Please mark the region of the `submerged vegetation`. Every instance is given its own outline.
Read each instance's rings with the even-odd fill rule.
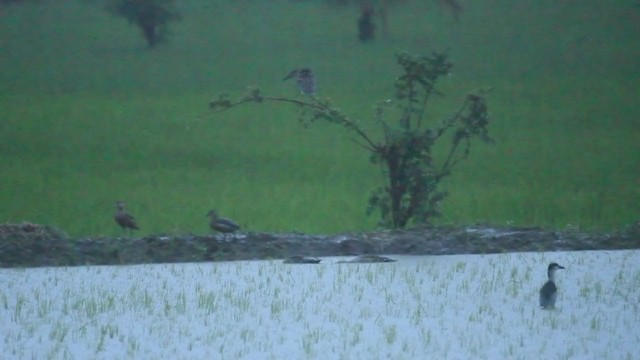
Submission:
[[[472,142],[477,139],[487,143],[492,141],[488,134],[489,118],[484,89],[470,94],[458,110],[431,128],[426,128],[432,97],[440,94],[436,89],[437,80],[450,73],[452,66],[445,53],[435,53],[431,56],[414,56],[407,54],[397,54],[397,60],[403,71],[396,81],[394,99],[381,102],[376,107],[375,120],[382,127],[383,141],[375,141],[358,122],[331,105],[329,101],[310,96],[309,100],[264,96],[259,89],[252,89],[239,101],[230,101],[225,94],[210,103],[210,108],[215,111],[225,110],[248,103],[278,102],[298,105],[300,119],[305,125],[320,120],[343,126],[355,135],[357,143],[370,153],[371,163],[382,165],[388,184],[375,190],[369,200],[368,212],[380,211],[381,225],[394,228],[404,228],[412,221],[418,224],[429,223],[433,218],[441,215],[439,207],[447,193],[439,189],[440,182],[451,174],[452,170],[469,155]],[[449,149],[443,159],[438,159],[433,150],[435,145],[445,139],[445,135],[450,135]],[[395,112],[398,117],[396,123],[390,123],[387,118]]]

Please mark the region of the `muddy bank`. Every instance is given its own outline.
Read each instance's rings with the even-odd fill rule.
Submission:
[[[235,237],[187,235],[179,236],[153,235],[135,238],[69,238],[63,232],[48,226],[26,223],[0,225],[0,267],[17,267],[124,264],[216,261],[265,259],[283,259],[293,255],[301,255],[317,257],[369,254],[406,254],[421,255],[480,254],[533,251],[640,249],[640,223],[612,233],[598,233],[569,230],[556,231],[537,228],[500,228],[485,226],[453,227],[428,227],[409,230],[379,231],[364,233],[349,233],[325,236],[296,233],[273,234],[267,233],[240,233]]]

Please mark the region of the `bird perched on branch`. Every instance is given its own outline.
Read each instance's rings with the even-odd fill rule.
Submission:
[[[311,69],[307,68],[302,68],[300,69],[296,69],[291,71],[283,80],[284,81],[295,77],[297,86],[299,90],[303,93],[307,95],[315,95],[315,78],[313,73]]]
[[[134,230],[140,230],[136,223],[135,218],[131,215],[125,212],[124,207],[125,209],[125,203],[118,200],[115,204],[116,208],[116,212],[114,218],[118,225],[122,228],[125,233],[127,229]]]
[[[547,309],[554,308],[557,297],[557,287],[555,284],[555,274],[558,269],[566,269],[555,262],[548,265],[548,280],[543,286],[540,291],[540,295],[539,299],[540,305],[543,309]]]
[[[235,237],[235,232],[240,229],[239,225],[233,221],[229,219],[219,217],[219,216],[216,210],[210,210],[207,215],[210,219],[210,228],[215,231],[223,233],[223,235],[226,239],[226,234],[230,233]]]

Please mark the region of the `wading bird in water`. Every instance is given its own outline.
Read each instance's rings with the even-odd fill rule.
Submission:
[[[555,275],[556,271],[565,268],[554,262],[548,266],[548,280],[541,289],[539,299],[540,306],[544,309],[551,309],[555,307],[557,296],[557,287],[555,283]]]

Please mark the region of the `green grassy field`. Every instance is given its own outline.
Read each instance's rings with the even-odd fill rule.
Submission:
[[[640,108],[637,104],[640,49],[640,13],[633,1],[562,3],[547,0],[514,5],[505,0],[469,4],[458,23],[432,2],[407,2],[390,10],[390,37],[365,45],[356,41],[355,24],[358,14],[355,8],[332,9],[317,2],[180,1],[181,21],[173,25],[169,43],[149,52],[137,29],[103,11],[100,1],[65,0],[0,6],[0,222],[30,221],[53,225],[75,236],[121,234],[112,217],[115,200],[125,200],[145,233],[208,233],[206,212],[213,207],[251,231],[297,231],[321,233],[375,229],[377,218],[364,215],[369,192],[383,181],[379,169],[368,163],[368,154],[352,142],[343,129],[320,123],[305,130],[298,124],[295,109],[274,105],[249,106],[213,116],[207,112],[208,101],[224,90],[240,95],[248,85],[258,85],[268,94],[297,96],[293,84],[279,81],[293,68],[312,67],[318,79],[318,92],[376,134],[372,105],[392,95],[393,78],[399,73],[393,54],[399,50],[425,54],[448,48],[456,68],[439,88],[447,95],[434,102],[433,121],[454,111],[468,92],[481,87],[494,87],[489,103],[493,121],[489,128],[496,145],[479,144],[443,186],[450,192],[438,223],[465,224],[481,221],[499,225],[579,226],[590,229],[613,229],[640,220]]]

